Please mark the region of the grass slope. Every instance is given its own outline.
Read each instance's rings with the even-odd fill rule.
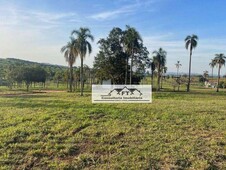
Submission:
[[[217,93],[203,89],[189,93],[181,92],[169,92],[153,93],[153,104],[91,104],[91,95],[87,93],[85,97],[81,97],[77,94],[72,94],[63,92],[42,94],[12,95],[0,94],[0,169],[212,169],[226,169],[226,96],[225,92]]]

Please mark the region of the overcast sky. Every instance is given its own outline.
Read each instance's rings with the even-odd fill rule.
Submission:
[[[82,26],[89,27],[96,40],[93,44],[93,53],[85,58],[85,64],[92,66],[94,57],[98,51],[98,46],[96,43],[99,39],[107,36],[110,30],[114,27],[119,27],[125,30],[125,25],[129,25],[136,28],[140,32],[145,44],[150,52],[161,47],[168,51],[167,62],[168,71],[172,72],[176,71],[175,64],[177,60],[181,60],[182,66],[181,71],[188,72],[188,64],[189,54],[184,47],[184,40],[187,35],[196,34],[199,38],[198,46],[195,50],[192,60],[192,72],[197,73],[201,73],[205,70],[211,71],[209,63],[216,53],[226,53],[226,12],[225,8],[226,4],[225,0],[162,0],[65,0],[0,0],[0,58],[7,58],[11,57],[33,61],[55,64],[67,65],[62,54],[60,52],[60,48],[66,44],[73,29],[77,29]],[[221,72],[226,74],[226,67]],[[81,62],[78,59],[76,66]]]

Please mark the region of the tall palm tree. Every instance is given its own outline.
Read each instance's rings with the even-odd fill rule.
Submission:
[[[124,39],[125,47],[127,52],[130,56],[131,60],[130,71],[130,84],[132,84],[132,71],[133,65],[134,55],[139,49],[139,41],[141,42],[143,41],[138,31],[134,28],[127,25],[126,26],[125,36]],[[128,64],[128,59],[127,62]]]
[[[225,65],[225,61],[226,57],[224,54],[220,53],[221,54],[215,54],[215,59],[214,57],[213,61],[218,67],[218,79],[217,88],[217,92],[219,92],[219,87],[220,75],[220,71],[221,67]]]
[[[89,55],[92,51],[92,47],[89,41],[87,40],[90,39],[93,43],[94,39],[94,38],[89,28],[82,28],[82,27],[78,30],[73,30],[71,34],[75,36],[74,45],[78,51],[81,61],[80,75],[81,91],[81,96],[83,96],[84,84],[83,66],[83,61],[88,51]]]
[[[212,59],[210,63],[209,64],[210,68],[211,66],[212,72],[212,82],[213,80],[213,70],[216,64],[213,59]]]
[[[73,43],[75,41],[73,37],[70,37],[71,42],[70,40],[66,45],[61,48],[61,52],[65,54],[64,55],[66,62],[68,62],[70,73],[69,91],[72,92],[73,78],[73,66],[75,62],[78,55],[78,52],[76,48]]]
[[[177,79],[179,75],[179,68],[183,65],[179,63],[181,62],[179,61],[177,61],[176,65],[175,63],[177,70]]]
[[[161,48],[160,47],[158,51],[155,51],[152,53],[156,55],[153,57],[155,63],[157,67],[158,73],[158,81],[157,79],[158,84],[157,91],[161,90],[160,89],[160,83],[161,71],[164,66],[165,66],[166,62],[166,58],[167,52]]]
[[[186,49],[190,51],[189,67],[189,75],[187,88],[187,92],[191,91],[190,90],[190,83],[191,79],[190,81],[191,73],[191,61],[192,53],[193,49],[197,47],[198,36],[196,35],[191,35],[190,37],[190,35],[186,37],[185,40],[185,45]]]

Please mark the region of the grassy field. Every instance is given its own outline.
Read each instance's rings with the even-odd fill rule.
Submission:
[[[190,93],[182,92],[162,92],[153,94],[153,104],[91,104],[91,93],[86,93],[84,97],[80,97],[78,93],[55,92],[39,93],[29,93],[12,91],[8,92],[2,89],[0,95],[0,169],[175,169],[205,169],[209,170],[226,169],[226,91],[217,93],[213,90],[201,89],[194,90]]]

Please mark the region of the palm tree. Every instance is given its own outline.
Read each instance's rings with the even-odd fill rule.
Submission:
[[[179,68],[183,65],[179,63],[181,62],[179,61],[177,61],[176,65],[175,63],[177,70],[177,79],[179,75]]]
[[[213,80],[213,70],[216,64],[213,59],[212,60],[209,64],[210,68],[211,66],[212,72],[212,82]]]
[[[218,79],[217,88],[217,92],[219,92],[219,87],[220,75],[220,71],[221,67],[225,65],[225,60],[226,58],[224,54],[220,53],[221,54],[215,54],[215,59],[214,57],[213,61],[218,67]]]
[[[160,47],[158,51],[155,51],[152,53],[156,55],[153,57],[155,63],[157,67],[158,75],[158,81],[157,79],[158,84],[157,91],[161,90],[160,89],[160,81],[161,71],[164,66],[165,66],[166,62],[166,58],[167,52],[161,48]]]
[[[190,90],[190,85],[191,69],[191,61],[192,53],[193,49],[197,47],[198,36],[196,35],[194,35],[190,36],[190,35],[186,37],[185,40],[185,45],[186,49],[190,51],[189,67],[189,76],[187,88],[187,92],[191,91]]]
[[[74,35],[75,35],[76,38],[73,43],[74,43],[74,45],[78,51],[81,61],[80,75],[81,91],[81,96],[83,96],[84,84],[83,66],[83,61],[88,51],[89,55],[92,51],[92,47],[90,43],[87,39],[90,39],[93,43],[94,39],[93,34],[92,36],[89,28],[82,28],[82,27],[78,30],[73,30],[71,34]]]
[[[139,41],[143,42],[142,41],[142,39],[138,31],[136,31],[136,29],[127,25],[126,26],[125,36],[124,39],[125,47],[127,52],[130,56],[131,60],[130,71],[130,84],[132,84],[132,71],[133,65],[134,55],[139,49]],[[127,62],[128,64],[128,60],[127,58]]]
[[[66,45],[61,48],[61,52],[65,54],[64,55],[66,62],[68,62],[70,73],[70,80],[69,85],[70,83],[69,91],[72,92],[73,76],[73,66],[75,62],[78,55],[78,51],[77,50],[73,43],[75,41],[73,37],[70,37],[71,42],[70,40]]]

